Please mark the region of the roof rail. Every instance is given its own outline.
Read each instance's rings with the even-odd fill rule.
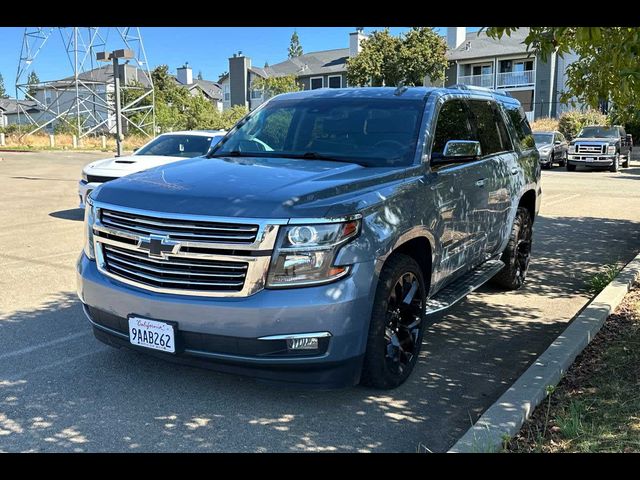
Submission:
[[[512,97],[512,95],[508,91],[492,89],[490,88],[476,86],[472,86],[463,84],[456,84],[446,88],[466,90],[470,90],[481,91],[503,96]]]

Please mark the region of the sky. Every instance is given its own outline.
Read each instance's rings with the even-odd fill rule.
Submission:
[[[254,66],[262,67],[267,62],[274,64],[286,59],[291,34],[297,30],[304,52],[348,47],[348,36],[356,27],[147,27],[139,27],[150,68],[166,63],[175,75],[176,68],[187,62],[192,66],[194,77],[201,71],[204,79],[216,81],[220,74],[228,70],[228,58],[238,51],[251,58]],[[34,61],[32,67],[38,74],[41,81],[60,79],[73,73],[65,52],[61,32],[54,32]],[[0,72],[3,76],[7,92],[13,96],[16,75],[23,39],[24,27],[0,27]],[[113,41],[118,39],[115,28],[100,28],[108,47],[122,48]],[[390,33],[397,35],[409,29],[393,26]],[[364,27],[366,34],[383,27]],[[446,27],[435,27],[439,34],[446,34]],[[481,27],[467,27],[468,31],[476,31]]]

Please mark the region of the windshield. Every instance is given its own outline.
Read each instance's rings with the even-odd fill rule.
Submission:
[[[240,122],[233,133],[213,151],[214,156],[235,155],[269,157],[287,157],[309,159],[322,159],[356,163],[370,167],[406,166],[413,162],[424,103],[420,100],[411,100],[368,98],[343,98],[310,98],[273,100]]]
[[[212,139],[214,144],[218,142],[222,137],[190,135],[161,135],[137,151],[134,155],[147,155],[170,156],[189,158],[203,155],[208,152],[212,144]]]
[[[553,143],[553,134],[539,133],[534,133],[533,135],[536,145],[540,145],[549,144]]]
[[[601,138],[618,137],[618,132],[617,128],[611,127],[607,127],[591,126],[589,127],[584,127],[579,134],[578,137],[589,138]]]

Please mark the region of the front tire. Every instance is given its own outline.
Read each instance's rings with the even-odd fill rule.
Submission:
[[[615,155],[617,156],[615,157],[612,165],[610,166],[609,171],[612,172],[618,172],[619,168],[619,155]]]
[[[532,219],[528,210],[522,207],[518,207],[507,246],[503,252],[501,259],[505,264],[504,268],[492,278],[491,282],[498,286],[510,290],[518,290],[524,283],[528,269],[530,258],[532,239]]]
[[[569,164],[567,161],[566,166],[566,170],[571,172],[576,171],[576,165],[572,164]]]
[[[630,161],[631,153],[629,150],[629,152],[625,158],[625,162],[622,164],[623,168],[629,168],[630,164]]]
[[[421,268],[413,258],[403,254],[395,254],[387,260],[381,271],[374,302],[360,384],[381,389],[391,389],[399,386],[408,378],[416,363],[420,352],[425,321],[426,288]]]
[[[566,167],[567,163],[567,154],[565,153],[563,158],[560,160],[559,165],[561,167]]]

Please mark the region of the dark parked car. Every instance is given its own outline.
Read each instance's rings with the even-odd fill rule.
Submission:
[[[611,172],[617,172],[621,164],[625,168],[629,167],[632,148],[632,136],[626,134],[624,127],[620,126],[587,126],[582,129],[576,138],[569,143],[569,155],[566,167],[570,171],[575,171],[578,165],[596,168],[608,167]]]
[[[536,145],[540,155],[540,164],[543,166],[541,167],[551,169],[554,163],[558,163],[562,167],[566,165],[568,152],[568,143],[563,134],[557,131],[543,131],[539,132],[534,132],[533,135]]]
[[[86,245],[77,265],[78,293],[96,337],[107,344],[137,349],[162,358],[275,380],[330,388],[361,383],[380,388],[394,388],[406,380],[418,360],[426,325],[447,308],[490,279],[507,290],[522,287],[530,260],[533,226],[541,201],[539,156],[524,111],[516,99],[491,91],[468,88],[382,88],[313,89],[273,97],[239,122],[208,156],[164,165],[103,184],[89,195],[85,216]]]

